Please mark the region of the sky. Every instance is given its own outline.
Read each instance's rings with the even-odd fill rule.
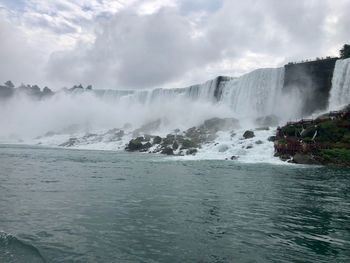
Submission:
[[[56,89],[63,87],[70,87],[76,84],[91,85],[95,88],[106,89],[121,89],[168,88],[181,87],[204,82],[219,75],[238,76],[258,68],[283,66],[286,62],[329,56],[337,56],[342,45],[350,42],[350,17],[347,13],[350,9],[350,0],[244,0],[65,0],[0,0],[0,82],[11,80],[16,84],[36,84]]]

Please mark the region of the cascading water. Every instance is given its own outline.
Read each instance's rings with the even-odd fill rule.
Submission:
[[[184,99],[192,101],[198,101],[210,103],[218,103],[227,106],[232,109],[232,114],[239,118],[255,118],[272,114],[276,112],[277,103],[281,95],[283,84],[284,68],[278,68],[276,69],[259,69],[238,78],[232,78],[222,77],[212,80],[200,85],[195,85],[187,88],[171,89],[159,89],[135,91],[105,90],[99,90],[93,91],[97,96],[107,100],[123,101],[132,104],[137,103],[149,105],[158,102],[168,102],[177,99]]]
[[[160,124],[151,134],[164,136],[168,133],[178,129],[184,131],[191,127],[201,125],[204,121],[214,117],[225,118],[235,118],[241,121],[241,129],[235,130],[236,136],[230,131],[219,133],[215,142],[204,145],[198,153],[196,158],[224,158],[236,155],[243,161],[267,161],[273,158],[273,147],[266,139],[273,134],[273,130],[255,130],[255,138],[247,140],[241,140],[243,134],[246,129],[254,128],[253,124],[256,118],[276,113],[283,86],[284,67],[276,69],[262,69],[254,71],[238,78],[220,77],[202,84],[178,89],[128,90],[91,90],[77,89],[69,91],[58,92],[51,97],[40,100],[34,100],[20,94],[0,106],[3,113],[0,117],[0,123],[6,123],[0,130],[0,138],[9,138],[8,134],[17,140],[22,139],[26,142],[47,145],[72,145],[77,148],[94,149],[107,149],[111,150],[124,149],[125,145],[132,137],[135,130],[145,124],[160,120]],[[117,134],[123,134],[121,139],[117,139]]]
[[[220,77],[213,80],[208,81],[203,84],[195,85],[186,88],[168,89],[161,89],[163,88],[156,89],[135,91],[125,90],[94,90],[93,93],[97,96],[105,100],[114,100],[115,102],[124,101],[132,104],[137,103],[149,105],[153,103],[158,102],[170,101],[176,99],[181,98],[193,101],[197,101],[214,102],[218,100],[218,97],[225,83],[230,82],[231,78],[225,77]]]
[[[228,105],[232,108],[235,115],[244,118],[254,118],[275,113],[277,102],[282,90],[283,86],[284,68],[279,68],[275,69],[258,69],[239,78],[231,80],[223,89],[221,102]]]
[[[350,103],[350,58],[342,60],[337,60],[333,76],[331,94],[330,93],[329,108],[331,110],[337,110]]]

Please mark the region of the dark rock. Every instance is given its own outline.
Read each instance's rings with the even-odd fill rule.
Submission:
[[[252,149],[253,147],[253,145],[249,145],[245,148],[248,149]]]
[[[177,150],[179,147],[179,143],[178,145],[177,141],[174,141],[173,146],[172,144],[172,149],[175,150]]]
[[[276,156],[275,154],[275,157],[279,157],[282,161],[290,161],[292,158],[293,157],[287,154],[281,154],[283,155],[278,155]]]
[[[78,141],[78,139],[76,138],[71,138],[66,142],[61,144],[58,146],[65,147],[70,147],[75,145]]]
[[[259,140],[254,143],[258,145],[260,145],[264,143],[260,140]]]
[[[273,142],[276,141],[277,137],[275,136],[270,136],[268,139],[269,142]]]
[[[161,144],[166,145],[172,145],[174,143],[175,139],[175,135],[171,134],[169,134],[166,136],[167,137],[163,139],[163,143]]]
[[[324,110],[328,108],[329,95],[332,85],[332,78],[337,58],[329,58],[327,59],[319,60],[302,63],[292,64],[285,65],[284,84],[282,91],[286,94],[292,93],[296,91],[300,93],[299,97],[303,98],[301,107],[300,109],[303,116],[306,116],[318,111]]]
[[[159,136],[157,136],[153,138],[153,144],[160,144],[162,142],[162,138]]]
[[[313,165],[317,165],[321,163],[315,159],[313,155],[309,154],[305,154],[297,153],[293,156],[293,159],[292,159],[294,163],[299,164]]]
[[[182,143],[181,149],[197,148],[198,146],[198,144],[197,144],[191,140],[187,139],[185,139]]]
[[[150,142],[146,142],[148,143],[143,144],[143,148],[147,149],[147,150],[152,147],[152,144]]]
[[[171,147],[167,147],[165,148],[160,152],[163,154],[170,155],[174,155],[173,149],[169,148]]]
[[[126,149],[128,151],[138,151],[142,149],[143,147],[142,141],[139,136],[138,138],[130,140],[130,141],[127,146]]]
[[[247,130],[243,135],[244,139],[249,139],[255,137],[255,135],[253,131]]]
[[[236,160],[240,157],[237,156],[231,156],[230,160]]]
[[[192,149],[188,149],[186,152],[186,155],[194,155],[199,151],[195,148],[190,148]]]

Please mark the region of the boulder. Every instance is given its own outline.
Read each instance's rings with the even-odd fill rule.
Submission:
[[[166,146],[168,145],[172,145],[174,143],[175,139],[175,135],[171,134],[169,134],[165,137],[167,138],[164,138],[162,144]]]
[[[130,141],[127,146],[126,149],[128,151],[138,151],[142,149],[143,147],[142,141],[139,136],[138,138],[130,140]]]
[[[293,159],[293,163],[300,164],[312,165],[316,165],[321,164],[320,162],[315,159],[313,155],[309,154],[304,154],[298,153],[294,155],[292,161]]]
[[[240,157],[237,156],[231,156],[230,160],[236,160]]]
[[[255,137],[255,135],[253,131],[249,130],[248,130],[246,131],[245,131],[243,135],[244,139],[249,139]]]
[[[259,140],[254,143],[258,145],[260,145],[264,143],[260,140]]]
[[[186,155],[194,155],[199,151],[195,148],[190,148],[192,149],[188,149],[186,152]]]
[[[163,154],[170,155],[174,155],[173,149],[169,147],[164,148],[161,152]]]
[[[273,142],[277,140],[277,137],[275,136],[270,136],[268,139],[269,142]]]
[[[197,144],[191,140],[189,139],[185,139],[182,143],[181,149],[197,148],[198,146],[198,144]]]
[[[153,138],[153,144],[160,144],[162,142],[162,138],[159,136],[157,136]]]

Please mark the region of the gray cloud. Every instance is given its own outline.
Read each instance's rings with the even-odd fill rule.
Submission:
[[[215,52],[208,52],[205,38],[194,38],[191,34],[191,24],[186,18],[181,16],[173,9],[161,9],[157,14],[142,16],[127,12],[121,12],[102,28],[101,32],[97,33],[96,40],[92,46],[76,52],[58,53],[51,56],[49,74],[54,78],[58,70],[64,79],[78,78],[81,82],[88,76],[88,81],[98,83],[103,86],[108,85],[119,86],[128,88],[133,87],[149,87],[156,86],[180,77],[192,68],[215,58]],[[74,74],[72,76],[72,67],[66,67],[72,64],[72,58],[82,63],[74,64],[77,68],[73,69]]]
[[[116,12],[109,12],[107,2],[95,0],[93,3],[85,1],[67,5],[60,1],[55,6],[58,10],[52,13],[55,23],[50,30],[57,34],[73,34],[77,41],[75,48],[64,48],[60,51],[52,52],[45,70],[47,81],[60,84],[71,85],[75,83],[92,84],[101,88],[139,88],[165,86],[175,83],[201,82],[214,75],[225,74],[234,75],[263,66],[279,66],[288,61],[330,55],[335,55],[334,51],[340,48],[350,37],[348,26],[350,21],[346,11],[350,9],[350,2],[346,0],[335,1],[327,0],[293,1],[267,0],[263,1],[251,0],[242,1],[222,0],[177,0],[177,6],[158,8],[154,13],[145,15],[138,12],[138,4],[150,3],[160,7],[159,1],[134,0],[131,4]],[[40,21],[30,26],[49,27],[50,16]],[[95,40],[87,42],[80,39],[85,31],[94,35]],[[45,14],[50,14],[50,6],[44,6]],[[10,44],[6,48],[11,49]]]

